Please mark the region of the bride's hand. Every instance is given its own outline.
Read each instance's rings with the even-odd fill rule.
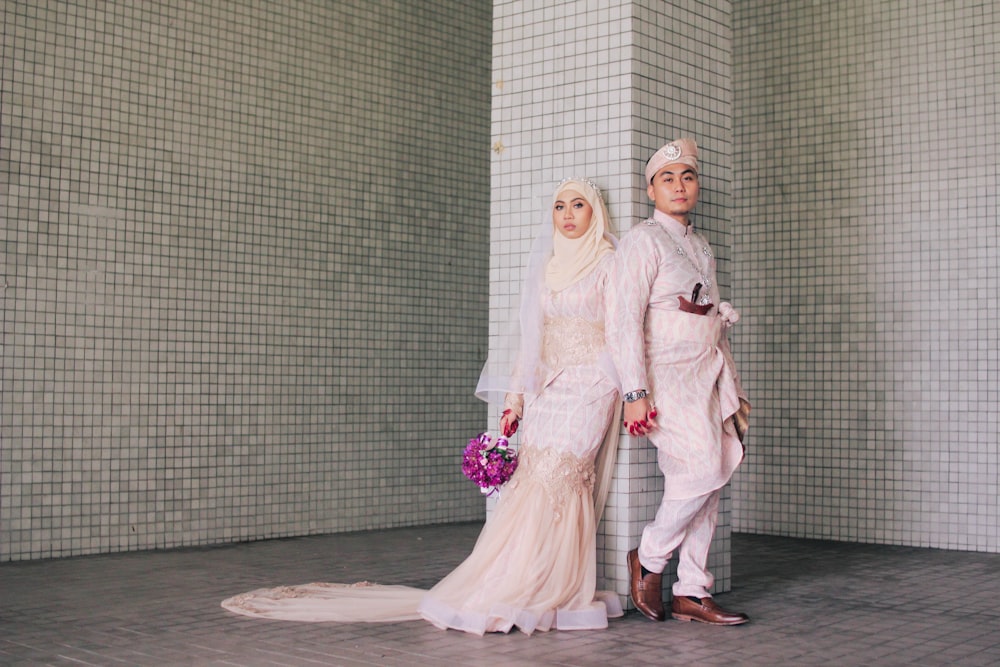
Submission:
[[[503,436],[508,438],[514,435],[518,429],[519,423],[519,417],[510,409],[505,409],[502,414],[500,421],[500,430]]]
[[[624,406],[623,417],[625,427],[631,435],[645,435],[658,427],[655,420],[657,414],[656,410],[647,398],[642,398],[630,403],[626,402]]]

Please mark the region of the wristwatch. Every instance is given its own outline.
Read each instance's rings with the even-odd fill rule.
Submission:
[[[641,390],[631,391],[624,394],[624,400],[628,403],[632,403],[646,397],[648,395],[646,390],[640,389]]]

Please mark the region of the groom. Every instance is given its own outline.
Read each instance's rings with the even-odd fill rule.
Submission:
[[[709,591],[715,579],[705,566],[717,522],[720,491],[743,458],[742,440],[750,408],[740,384],[725,332],[739,317],[730,304],[719,302],[715,260],[708,242],[695,230],[689,218],[697,203],[700,189],[697,145],[693,139],[678,139],[663,146],[650,157],[645,170],[646,191],[655,208],[652,218],[634,227],[621,241],[616,255],[613,282],[608,292],[607,338],[625,390],[624,425],[632,435],[646,435],[657,449],[658,463],[665,479],[664,494],[654,520],[645,527],[638,547],[627,554],[632,600],[639,611],[652,620],[665,620],[660,577],[675,549],[680,551],[671,607],[673,618],[719,625],[741,625],[749,620],[746,614],[727,611],[716,604]]]

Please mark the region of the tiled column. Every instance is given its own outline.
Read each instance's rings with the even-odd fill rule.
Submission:
[[[720,284],[728,288],[729,234],[727,224],[731,177],[730,50],[730,4],[722,1],[672,3],[656,0],[610,2],[541,0],[513,2],[494,1],[491,232],[491,331],[508,319],[519,290],[531,242],[547,209],[547,197],[561,178],[569,176],[590,176],[602,187],[619,236],[651,213],[641,172],[648,155],[668,139],[692,135],[702,147],[703,193],[696,224],[708,233],[720,260]],[[654,515],[663,488],[653,449],[644,441],[623,436],[606,513],[599,532],[599,587],[614,590],[626,599],[628,592],[625,552],[637,544],[643,526]],[[718,591],[729,589],[729,501],[726,493],[711,561]]]

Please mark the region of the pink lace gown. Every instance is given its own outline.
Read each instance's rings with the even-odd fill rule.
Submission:
[[[617,429],[606,438],[619,401],[618,388],[598,359],[604,348],[604,293],[612,260],[610,256],[581,281],[543,298],[545,325],[543,359],[548,370],[540,393],[526,396],[518,466],[468,558],[429,591],[399,586],[315,584],[254,591],[224,601],[223,607],[240,614],[305,621],[393,621],[423,618],[437,626],[481,635],[487,632],[507,632],[516,627],[523,632],[606,628],[608,618],[623,614],[617,595],[596,591],[596,519],[594,497],[595,457],[605,440],[614,443]]]
[[[617,387],[597,361],[604,348],[603,297],[611,256],[588,276],[558,293],[547,292],[543,298],[545,325],[542,356],[549,371],[538,394],[526,396],[518,469],[502,494],[471,555],[422,599],[418,610],[424,618],[438,626],[480,634],[495,631],[507,632],[514,626],[529,634],[535,630],[605,628],[608,616],[622,613],[617,597],[596,592],[596,521],[593,494],[595,478],[595,456],[603,443],[619,399]]]

